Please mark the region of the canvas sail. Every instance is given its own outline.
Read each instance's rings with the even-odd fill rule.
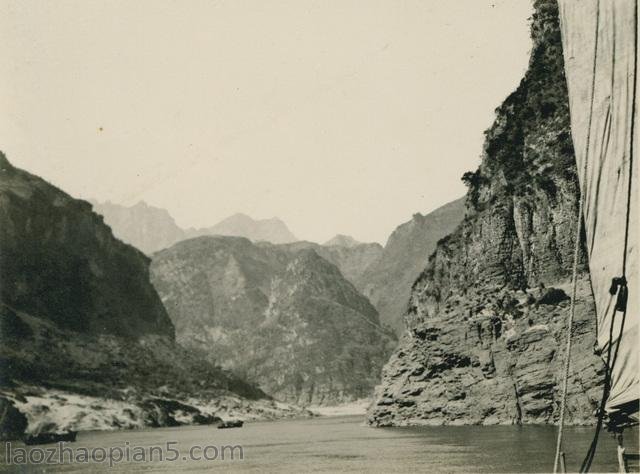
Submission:
[[[592,284],[597,312],[597,341],[603,355],[607,354],[612,327],[612,352],[618,356],[611,370],[611,389],[606,407],[609,412],[638,399],[640,371],[638,353],[639,286],[638,229],[638,165],[639,155],[637,117],[636,97],[637,91],[637,0],[559,0],[565,67],[569,95],[572,133],[584,202],[583,211]],[[625,259],[629,295],[626,313],[614,309],[617,295],[610,295],[612,279],[623,275],[623,263]]]

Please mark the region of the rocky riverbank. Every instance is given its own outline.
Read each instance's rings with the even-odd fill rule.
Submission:
[[[196,350],[185,348],[175,341],[175,329],[156,291],[149,281],[149,258],[134,248],[118,240],[88,202],[77,200],[38,177],[15,167],[0,152],[0,337],[0,436],[19,439],[25,432],[129,428],[211,423],[226,417],[238,416],[247,419],[305,415],[304,410],[277,403],[256,386],[223,369]]]
[[[5,439],[19,439],[25,434],[104,430],[139,429],[150,427],[166,427],[186,425],[209,425],[232,419],[240,419],[244,421],[270,420],[282,418],[313,416],[311,412],[289,405],[266,399],[249,400],[230,394],[207,398],[188,397],[176,399],[174,394],[166,390],[160,390],[156,393],[141,393],[133,387],[111,393],[109,398],[93,396],[34,386],[23,386],[18,389],[0,391],[0,407],[6,413],[1,429]]]
[[[537,0],[531,25],[533,44],[529,68],[516,91],[496,110],[496,120],[486,134],[481,165],[476,171],[466,173],[463,178],[468,186],[466,217],[454,232],[440,241],[423,272],[413,285],[405,319],[406,331],[398,348],[383,371],[383,378],[367,420],[373,425],[553,423],[557,419],[562,384],[569,287],[574,252],[578,194],[577,178],[570,130],[568,104],[556,1]],[[584,254],[584,242],[579,242],[579,287],[573,336],[572,369],[569,382],[567,423],[579,424],[592,422],[604,375],[603,361],[594,351],[596,332],[594,306]]]
[[[376,394],[376,401],[368,415],[369,422],[377,426],[402,425],[517,424],[551,424],[557,415],[560,384],[563,375],[564,343],[568,306],[567,285],[562,288],[529,288],[525,290],[513,290],[497,287],[450,298],[445,309],[435,316],[417,324],[404,336],[401,346],[384,368],[383,381]],[[588,281],[582,279],[579,289],[573,339],[573,364],[569,382],[567,422],[571,424],[590,424],[601,393],[600,381],[604,373],[602,362],[594,353],[594,309]]]

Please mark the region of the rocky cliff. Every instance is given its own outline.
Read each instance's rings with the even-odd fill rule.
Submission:
[[[0,438],[19,437],[22,431],[138,427],[213,422],[230,411],[252,417],[276,416],[301,410],[282,410],[260,390],[205,360],[201,354],[181,347],[174,341],[174,327],[149,279],[149,259],[139,251],[115,238],[100,216],[92,212],[90,204],[73,198],[40,178],[14,167],[0,153],[0,404],[10,416],[0,418]]]
[[[400,345],[383,371],[383,380],[367,418],[374,425],[497,423],[550,423],[557,419],[562,376],[570,278],[576,222],[578,189],[569,124],[568,108],[556,0],[536,0],[531,24],[533,45],[529,67],[517,90],[496,110],[496,121],[487,132],[481,164],[477,171],[466,173],[463,179],[468,185],[467,216],[453,233],[440,241],[421,276],[414,283],[405,317],[406,330]],[[568,423],[590,423],[599,395],[604,365],[593,349],[595,340],[595,317],[588,273],[581,262],[567,415]]]
[[[379,311],[381,322],[399,333],[403,330],[403,315],[407,307],[411,290],[411,286],[424,269],[430,254],[434,251],[439,240],[452,232],[462,221],[465,211],[465,199],[458,199],[424,215],[416,213],[411,220],[398,226],[390,236],[380,255],[353,278],[355,284]]]
[[[452,232],[460,224],[465,213],[465,197],[445,205],[425,215],[416,213],[411,220],[398,226],[391,235],[384,247],[377,243],[361,243],[349,236],[338,235],[321,245],[310,242],[302,241],[284,245],[289,249],[300,249],[309,248],[338,267],[343,275],[351,282],[369,299],[379,312],[380,321],[383,326],[397,333],[402,332],[404,326],[402,316],[408,305],[411,286],[423,270],[430,254],[434,251],[439,240]]]
[[[25,171],[13,167],[4,155],[0,155],[0,282],[0,300],[14,309],[54,322],[59,327],[87,333],[106,333],[125,336],[156,334],[173,337],[173,326],[156,292],[149,282],[149,260],[144,254],[114,238],[109,228],[87,202],[75,199],[41,179]]]
[[[380,369],[389,352],[386,346],[390,339],[380,327],[376,309],[342,275],[338,268],[308,248],[299,250],[266,244],[257,245],[244,238],[226,237],[201,237],[181,242],[166,250],[155,254],[151,269],[152,279],[176,327],[178,341],[208,353],[211,359],[260,386],[267,393],[281,400],[303,404],[329,404],[353,400],[369,395],[379,378]]]

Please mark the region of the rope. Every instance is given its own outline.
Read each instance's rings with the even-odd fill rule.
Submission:
[[[629,174],[627,200],[627,211],[625,233],[623,261],[622,272],[622,276],[626,278],[626,259],[628,248],[630,218],[632,195],[632,178],[633,174],[634,146],[635,123],[637,86],[638,75],[637,77],[638,59],[638,0],[634,1],[634,42],[633,87],[631,113],[630,140],[629,163]]]
[[[569,318],[567,328],[567,337],[564,368],[563,387],[561,399],[557,442],[553,473],[557,473],[561,453],[564,422],[570,365],[570,358],[572,343],[572,334],[573,322],[575,314],[575,303],[577,291],[577,279],[581,232],[582,228],[582,214],[584,203],[583,193],[581,193],[578,210],[577,228],[576,235],[572,276],[572,293],[571,297]]]
[[[597,59],[600,17],[600,0],[597,1],[594,49],[594,58],[592,68],[592,75],[590,105],[583,166],[579,176],[578,183],[580,196],[577,215],[577,222],[575,239],[574,244],[574,256],[572,272],[572,291],[570,303],[570,309],[567,327],[567,338],[564,369],[563,384],[560,406],[560,412],[558,424],[558,430],[553,473],[557,474],[562,448],[562,444],[564,427],[564,423],[570,366],[572,339],[572,332],[575,313],[575,303],[577,292],[577,278],[582,226],[582,218],[584,206],[584,197],[585,193],[582,189],[582,183],[586,180],[588,158],[590,149],[590,142],[594,105]]]
[[[611,362],[613,332],[616,316],[616,312],[614,307],[612,314],[611,322],[609,330],[609,343],[607,349],[607,356],[605,366],[605,376],[602,397],[597,411],[598,417],[593,439],[591,443],[588,451],[581,465],[579,472],[584,473],[588,472],[594,458],[600,433],[604,420],[606,402],[609,396],[611,379],[611,369],[613,364]],[[610,305],[613,297],[613,294],[609,300]]]
[[[622,277],[613,279],[610,293],[612,298],[617,292],[618,300],[614,307],[610,329],[603,394],[598,413],[598,420],[593,440],[580,468],[581,473],[588,472],[594,458],[600,431],[602,427],[605,414],[605,407],[611,390],[611,374],[616,363],[627,315],[627,304],[628,290],[626,280],[626,272],[630,219],[632,194],[635,122],[637,87],[638,43],[638,1],[634,0],[634,43],[633,86],[632,97],[629,158],[629,174],[627,194],[627,200],[624,245],[622,259]],[[616,314],[620,309],[623,313],[615,351],[611,360],[611,352],[614,339],[613,332]]]

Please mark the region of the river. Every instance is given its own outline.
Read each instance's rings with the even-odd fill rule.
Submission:
[[[75,448],[74,457],[83,452],[80,448],[94,449],[96,460],[101,461],[103,452],[111,450],[114,467],[109,469],[108,459],[101,463],[71,463],[46,465],[46,472],[218,472],[286,472],[290,473],[319,472],[546,472],[552,471],[555,442],[555,428],[550,426],[489,426],[373,428],[364,425],[360,415],[321,418],[248,423],[242,428],[221,430],[208,426],[151,429],[142,431],[90,432],[79,433],[77,442],[67,445]],[[569,427],[565,433],[568,470],[576,470],[591,440],[593,427]],[[617,471],[615,441],[603,431],[592,472]],[[0,456],[3,471],[18,472],[45,472],[45,466],[7,464],[7,448],[6,444]],[[169,447],[180,451],[170,451],[164,455],[178,460],[160,462],[156,451],[153,462],[148,459],[149,446],[164,446],[168,442],[176,442]],[[193,446],[215,446],[207,450],[206,457],[213,458],[218,452],[218,459],[185,460]],[[222,446],[242,445],[242,453],[235,447],[233,461],[229,449],[224,461],[220,459]],[[11,446],[10,461],[21,460],[15,456],[24,445],[18,443]],[[637,432],[627,435],[627,446],[637,447],[638,439]],[[133,450],[146,453],[145,462],[133,462]],[[203,449],[193,448],[194,457],[203,457]],[[66,462],[71,454],[65,454]]]

